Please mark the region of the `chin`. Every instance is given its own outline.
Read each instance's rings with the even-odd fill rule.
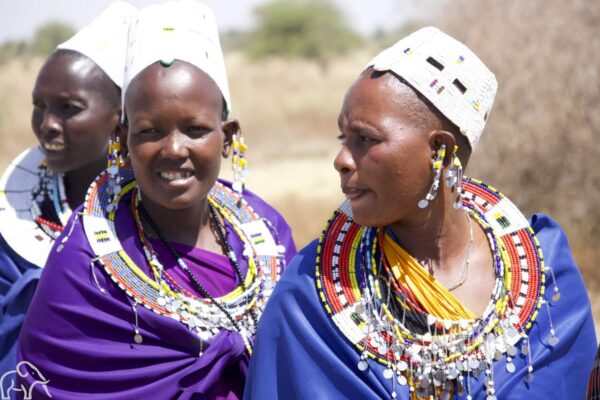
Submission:
[[[373,213],[373,210],[364,210],[358,207],[352,207],[353,221],[362,226],[371,227],[377,227],[382,226],[381,220],[378,216]]]
[[[47,166],[52,172],[56,174],[65,173],[70,171],[74,169],[69,166],[68,163],[56,160],[52,161],[47,159]]]

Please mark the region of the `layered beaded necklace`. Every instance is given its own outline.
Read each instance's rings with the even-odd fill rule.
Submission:
[[[506,372],[513,373],[516,369],[513,359],[520,352],[527,360],[528,370],[524,380],[532,382],[533,374],[527,333],[542,304],[547,304],[543,298],[544,288],[544,273],[548,267],[544,265],[540,247],[527,221],[512,202],[493,189],[480,182],[464,178],[463,184],[462,207],[469,217],[478,223],[486,233],[493,257],[496,280],[489,304],[481,317],[473,319],[443,320],[428,313],[401,285],[389,268],[381,245],[384,228],[369,228],[353,223],[350,205],[346,202],[339,208],[329,222],[319,245],[317,260],[316,283],[323,306],[340,332],[359,352],[358,373],[366,373],[373,361],[383,365],[383,378],[391,383],[390,398],[397,398],[396,387],[408,386],[412,398],[452,398],[453,394],[464,395],[471,399],[470,379],[485,373],[485,393],[488,400],[495,399],[493,363],[506,357]],[[557,345],[558,339],[552,327],[549,346]],[[554,283],[554,302],[559,298],[558,289]]]
[[[71,213],[66,196],[63,177],[59,175],[53,175],[47,167],[42,150],[38,146],[24,151],[11,162],[0,179],[0,234],[12,250],[29,262],[41,268],[45,263],[49,252],[57,237],[62,231]]]
[[[149,216],[139,201],[138,190],[130,168],[123,166],[119,171],[121,189],[115,201],[109,185],[110,175],[107,171],[90,187],[84,205],[83,222],[86,235],[96,256],[92,261],[92,272],[96,265],[100,265],[134,302],[133,308],[136,316],[135,343],[142,343],[143,339],[138,331],[136,306],[140,304],[155,312],[178,320],[199,337],[202,352],[204,342],[214,337],[223,329],[239,332],[250,354],[252,346],[252,337],[256,330],[257,320],[283,268],[285,250],[272,235],[264,220],[243,200],[230,189],[217,182],[209,194],[208,198],[214,222],[218,222],[218,214],[232,226],[244,249],[243,255],[247,258],[248,270],[243,278],[235,254],[227,244],[223,226],[221,241],[226,247],[227,255],[240,280],[240,286],[223,297],[214,297],[209,293],[175,250],[164,238],[158,227]],[[144,252],[152,273],[148,275],[130,259],[123,249],[115,231],[114,218],[121,198],[132,191],[132,210]],[[140,217],[146,219],[198,291],[204,297],[198,297],[181,287],[165,270],[143,231]],[[106,209],[108,204],[117,204],[117,208]]]
[[[53,175],[48,168],[46,160],[43,160],[39,167],[38,177],[39,176],[37,184],[33,188],[31,194],[32,201],[31,208],[31,215],[33,219],[48,236],[54,241],[62,231],[73,211],[69,206],[64,183],[64,174]]]

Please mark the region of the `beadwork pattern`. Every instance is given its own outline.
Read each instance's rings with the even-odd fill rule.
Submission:
[[[464,211],[484,229],[493,254],[496,279],[490,302],[481,317],[473,320],[446,321],[438,319],[419,308],[409,296],[396,288],[395,294],[401,303],[401,316],[394,314],[385,298],[391,291],[384,286],[394,287],[394,283],[381,251],[380,240],[384,228],[372,228],[360,226],[353,221],[350,205],[347,201],[335,212],[324,230],[317,252],[315,281],[322,305],[339,331],[361,354],[357,368],[363,372],[369,368],[369,359],[385,365],[383,377],[392,381],[392,398],[396,398],[395,385],[409,385],[413,397],[424,398],[468,393],[470,398],[469,376],[478,376],[485,370],[486,399],[494,399],[493,362],[506,357],[506,370],[514,373],[515,367],[511,359],[517,355],[517,344],[529,362],[526,380],[533,379],[527,334],[543,302],[546,269],[539,244],[527,220],[511,201],[495,190],[479,181],[463,178],[461,203]],[[558,340],[553,331],[551,340]]]
[[[87,238],[96,256],[92,261],[92,266],[101,265],[115,283],[131,297],[134,301],[159,314],[173,318],[183,323],[202,340],[207,340],[217,335],[220,329],[237,330],[226,314],[208,299],[193,296],[165,278],[163,267],[149,247],[144,247],[152,272],[152,276],[147,275],[139,266],[134,263],[123,249],[116,235],[114,220],[118,208],[107,209],[107,204],[128,205],[118,200],[137,187],[131,169],[125,164],[119,169],[121,190],[113,204],[114,193],[109,188],[110,173],[106,172],[98,177],[87,193],[83,214],[83,223]],[[252,346],[251,340],[257,327],[251,314],[260,315],[284,267],[284,247],[278,244],[261,218],[250,205],[223,184],[217,182],[209,194],[208,200],[225,220],[230,223],[243,245],[243,253],[248,261],[248,270],[244,279],[244,291],[241,285],[231,292],[215,299],[235,320],[249,353]]]
[[[23,152],[11,162],[0,180],[0,233],[9,246],[18,254],[29,262],[41,268],[45,263],[50,250],[56,238],[63,229],[71,213],[67,200],[62,177],[52,174],[46,166],[42,150],[38,147],[34,147]],[[58,221],[51,221],[46,218],[40,205],[44,203],[45,210],[56,214]]]

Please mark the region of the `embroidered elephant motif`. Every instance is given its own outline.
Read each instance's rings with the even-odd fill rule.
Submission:
[[[37,385],[41,385],[48,398],[52,398],[46,385],[48,384],[49,380],[45,378],[41,372],[34,365],[27,361],[22,361],[16,365],[15,370],[6,372],[0,379],[0,390],[1,400],[10,400],[11,392],[18,393],[23,393],[23,400],[32,400],[32,396],[33,390]],[[24,378],[31,377],[35,380],[28,387],[22,383],[18,388],[16,380],[19,377]]]

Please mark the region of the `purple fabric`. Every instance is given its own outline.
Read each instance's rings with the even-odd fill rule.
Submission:
[[[135,319],[130,299],[106,274],[102,268],[93,268],[98,284],[94,280],[90,263],[93,254],[84,233],[81,221],[72,219],[64,232],[73,231],[61,253],[52,250],[26,318],[19,341],[18,360],[30,361],[48,381],[47,388],[52,398],[65,399],[241,399],[248,363],[248,356],[239,334],[223,330],[213,339],[204,345],[204,354],[200,356],[200,340],[181,323],[138,305],[139,327],[144,343],[136,344],[133,339]],[[237,282],[235,274],[226,257],[180,244],[174,244],[190,267],[206,286],[210,293],[216,296],[222,295],[234,289]],[[129,209],[129,199],[124,199],[117,217],[117,230],[126,251],[135,263],[148,269]],[[244,197],[260,215],[272,223],[286,249],[287,261],[296,253],[289,227],[277,212],[249,191]],[[167,270],[174,268],[174,261],[159,242],[152,242]],[[240,260],[244,258],[241,253],[241,245],[231,227],[227,226],[228,240]],[[23,385],[28,389],[37,377],[29,375],[17,379],[17,387]],[[43,384],[33,385],[33,398],[47,398]],[[185,288],[195,291],[184,276],[173,271],[173,275]],[[240,262],[242,270],[247,270],[246,262]],[[106,289],[104,295],[98,287]]]

